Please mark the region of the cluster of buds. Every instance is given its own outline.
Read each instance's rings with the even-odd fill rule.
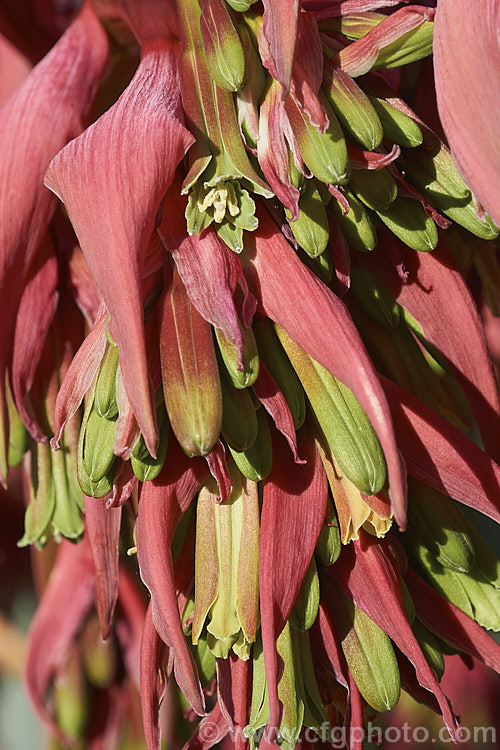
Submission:
[[[207,750],[228,735],[238,747],[293,749],[299,742],[328,744],[328,732],[342,726],[352,731],[398,704],[401,689],[442,714],[452,737],[458,720],[441,686],[445,653],[480,660],[500,673],[500,647],[485,630],[500,630],[500,564],[459,502],[500,522],[500,409],[495,375],[469,279],[498,314],[497,227],[459,174],[431,103],[414,112],[409,103],[433,87],[428,61],[440,10],[388,0],[85,0],[64,14],[53,2],[52,25],[64,20],[66,30],[0,108],[0,477],[6,486],[10,468],[23,463],[27,509],[21,545],[58,546],[56,561],[31,629],[26,674],[27,694],[58,742],[84,747],[161,747],[160,706],[165,695],[189,718],[201,717],[186,747]],[[44,35],[22,34],[9,1],[0,28],[36,60],[44,53]],[[144,736],[133,710],[140,690]]]

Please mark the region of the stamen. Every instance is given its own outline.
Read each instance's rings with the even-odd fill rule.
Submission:
[[[221,223],[224,219],[228,210],[230,217],[235,217],[240,213],[240,209],[235,189],[233,183],[229,181],[220,183],[215,187],[210,189],[203,199],[198,201],[198,208],[200,212],[206,211],[209,207],[213,206],[214,210],[214,222]]]

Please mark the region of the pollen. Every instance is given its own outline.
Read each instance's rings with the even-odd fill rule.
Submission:
[[[209,207],[213,206],[214,212],[214,222],[221,223],[224,219],[227,212],[233,218],[240,213],[240,209],[234,186],[231,181],[219,183],[216,187],[211,188],[202,201],[198,201],[198,208],[200,212],[205,212]]]

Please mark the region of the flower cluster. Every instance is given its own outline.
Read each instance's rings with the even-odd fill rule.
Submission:
[[[458,720],[440,684],[446,654],[460,654],[469,665],[476,658],[500,673],[500,647],[485,630],[500,630],[500,564],[459,502],[500,522],[500,410],[497,386],[476,299],[499,311],[496,245],[500,212],[484,157],[457,111],[455,72],[478,68],[477,46],[456,56],[463,15],[493,49],[494,43],[464,0],[410,5],[392,0],[97,0],[44,5],[32,0],[33,27],[16,25],[15,2],[0,10],[0,29],[36,63],[0,108],[0,478],[6,487],[10,468],[23,463],[27,509],[21,545],[58,546],[55,563],[30,632],[25,686],[35,708],[59,741],[84,746],[161,748],[160,705],[166,692],[190,720],[202,717],[186,747],[207,749],[228,734],[239,748],[292,748],[329,728],[345,727],[346,737],[398,703],[402,689],[440,713],[452,736]],[[436,86],[446,139],[437,112],[430,64],[435,36]],[[132,709],[139,687],[144,735]]]

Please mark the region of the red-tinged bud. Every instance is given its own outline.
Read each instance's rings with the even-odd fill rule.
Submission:
[[[208,64],[213,78],[220,87],[229,91],[238,91],[243,85],[245,74],[245,58],[243,48],[239,36],[228,8],[223,0],[200,0],[200,5],[202,12],[200,23],[203,42]]]
[[[160,350],[164,393],[167,410],[173,431],[185,452],[191,456],[208,454],[219,436],[222,419],[222,398],[217,364],[210,325],[203,319],[191,303],[177,271],[175,269],[172,285],[165,295],[162,309]]]

